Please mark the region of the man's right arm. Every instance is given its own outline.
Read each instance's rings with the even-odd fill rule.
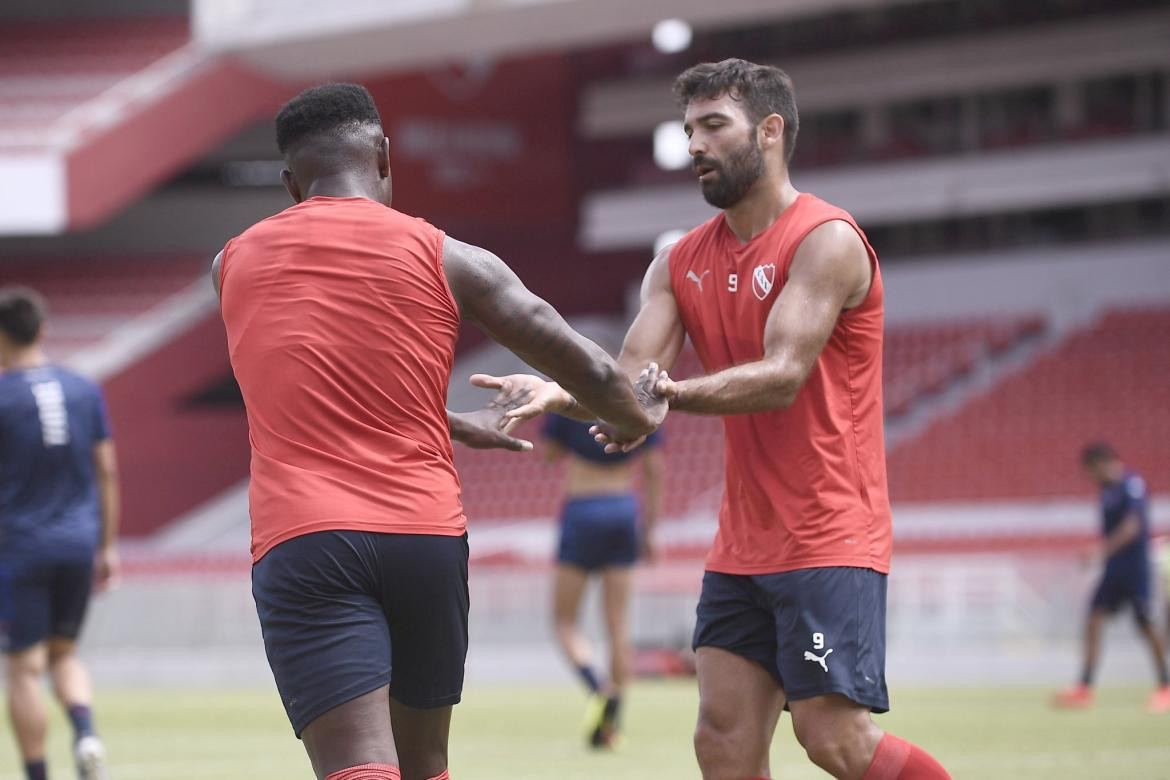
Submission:
[[[655,257],[642,280],[640,310],[627,334],[617,361],[622,370],[638,385],[652,391],[655,383],[639,381],[648,365],[655,363],[664,371],[673,366],[683,346],[685,334],[670,280],[669,260],[671,248],[667,247]],[[575,405],[579,398],[554,382],[545,382],[537,377],[521,374],[499,377],[480,374],[472,377],[472,383],[482,387],[498,389],[502,396],[521,400],[506,416],[510,420],[509,427],[547,412],[555,412],[578,420],[589,421],[598,417],[587,408]]]
[[[663,371],[671,371],[683,347],[685,334],[671,283],[669,266],[671,247],[667,247],[658,254],[648,268],[642,283],[640,297],[640,309],[625,338],[618,361],[623,370],[634,380],[650,363],[656,363]]]
[[[637,437],[652,431],[659,421],[651,419],[638,401],[630,382],[612,358],[598,346],[574,331],[549,304],[529,291],[515,274],[498,258],[488,251],[448,237],[444,240],[443,263],[449,285],[464,317],[477,325],[484,333],[538,370],[549,375],[584,405],[628,436]]]
[[[120,501],[115,450],[112,439],[106,438],[95,444],[93,451],[94,470],[100,502],[101,528],[95,574],[99,587],[106,588],[117,581],[119,565],[116,545],[120,516]]]

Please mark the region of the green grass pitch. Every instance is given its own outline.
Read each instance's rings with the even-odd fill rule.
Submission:
[[[1103,689],[1094,710],[1056,713],[1046,706],[1050,690],[973,688],[895,690],[894,711],[877,719],[880,726],[931,749],[958,778],[1060,778],[1064,780],[1111,778],[1170,778],[1170,715],[1152,716],[1143,711],[1145,689]],[[573,780],[698,777],[690,742],[697,697],[693,681],[638,684],[627,700],[624,741],[615,753],[597,754],[584,749],[581,728],[585,697],[574,687],[480,687],[469,690],[455,711],[450,764],[455,780]],[[222,691],[102,690],[97,697],[95,718],[110,751],[112,780],[216,780],[220,779],[277,780],[312,777],[300,744],[292,737],[274,691],[258,689]],[[773,747],[773,777],[793,780],[826,777],[806,760],[792,736],[787,714],[781,721]],[[62,715],[54,710],[50,736],[50,774],[56,780],[76,777],[68,753],[68,728]],[[6,718],[5,733],[0,741],[0,780],[21,780],[22,776]]]

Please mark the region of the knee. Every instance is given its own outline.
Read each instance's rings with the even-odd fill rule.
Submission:
[[[733,762],[738,764],[748,751],[744,735],[731,723],[701,713],[694,734],[694,750],[705,777],[710,776],[710,770],[714,767],[729,767]]]
[[[864,766],[868,763],[869,753],[880,734],[875,725],[867,719],[850,720],[843,723],[838,720],[831,722],[810,719],[794,720],[793,726],[796,737],[811,762],[832,774],[838,774],[848,767]]]
[[[17,682],[32,678],[38,678],[44,675],[47,670],[45,653],[37,649],[9,655],[7,662],[7,676],[10,681]]]
[[[48,659],[48,663],[53,666],[70,659],[74,656],[76,647],[74,642],[67,640],[50,640],[47,645]]]

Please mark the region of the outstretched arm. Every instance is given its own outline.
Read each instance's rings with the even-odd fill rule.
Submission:
[[[649,363],[656,363],[666,370],[674,364],[683,346],[685,335],[670,282],[669,259],[671,247],[667,247],[656,256],[647,270],[641,288],[641,307],[625,338],[617,363],[631,380],[637,380]],[[478,374],[470,378],[474,385],[501,390],[499,398],[519,399],[523,402],[505,416],[516,422],[548,412],[553,412],[582,421],[594,420],[599,416],[556,382],[546,382],[537,377],[520,374],[500,377]]]
[[[444,243],[443,260],[448,282],[464,317],[477,325],[491,338],[512,351],[536,369],[549,375],[590,410],[613,425],[627,437],[637,437],[652,431],[666,412],[663,407],[653,419],[642,407],[630,382],[613,359],[595,344],[574,331],[549,304],[529,291],[504,263],[488,251],[447,237]]]
[[[765,325],[763,358],[709,375],[680,381],[665,379],[659,381],[656,389],[670,400],[671,409],[703,414],[721,415],[770,411],[790,405],[810,373],[842,312],[862,302],[868,293],[872,276],[869,256],[858,234],[847,222],[832,221],[815,228],[801,243],[791,264],[788,281],[776,299]]]

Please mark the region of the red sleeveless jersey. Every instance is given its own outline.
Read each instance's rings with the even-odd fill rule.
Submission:
[[[252,452],[249,495],[253,562],[286,539],[323,530],[348,530],[454,536],[466,530],[444,404],[460,318],[442,267],[443,233],[422,220],[412,218],[368,199],[314,197],[258,223],[227,243],[221,259],[221,306],[232,367],[246,406]]]
[[[707,563],[707,570],[736,574],[757,574],[827,566],[855,566],[888,573],[892,539],[883,439],[882,384],[883,289],[876,255],[850,214],[809,194],[801,194],[768,229],[744,245],[729,229],[722,213],[689,233],[673,247],[669,259],[671,283],[684,326],[707,373],[762,359],[765,321],[786,280],[797,246],[817,226],[836,219],[852,225],[865,244],[874,270],[870,292],[860,305],[842,314],[808,378],[790,407],[772,412],[724,416],[726,480],[717,533]]]

